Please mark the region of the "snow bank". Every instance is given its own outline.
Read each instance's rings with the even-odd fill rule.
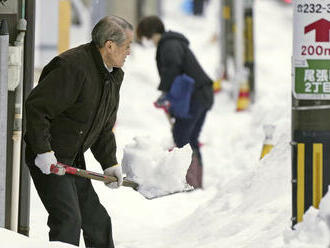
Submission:
[[[192,150],[189,145],[187,145],[180,149],[175,147],[172,151],[167,150],[169,146],[166,143],[153,140],[149,137],[145,136],[146,137],[135,137],[133,143],[125,146],[122,163],[124,173],[126,173],[127,178],[131,179],[139,184],[139,192],[148,198],[164,195],[168,193],[172,193],[177,191],[181,191],[187,188],[185,176],[191,161]]]
[[[1,247],[4,248],[39,248],[68,248],[77,247],[72,245],[61,243],[63,242],[52,242],[42,241],[38,239],[29,238],[25,236],[9,230],[2,228],[0,228],[0,233]]]
[[[329,247],[330,243],[330,196],[329,191],[323,198],[320,203],[319,209],[314,208],[313,206],[309,208],[307,212],[303,215],[303,221],[299,223],[294,226],[294,231],[289,229],[284,232],[284,239],[286,247],[295,248],[302,248],[306,247],[321,248]]]

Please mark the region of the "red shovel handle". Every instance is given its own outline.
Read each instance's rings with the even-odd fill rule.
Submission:
[[[100,181],[107,183],[117,182],[117,178],[115,177],[109,176],[95,172],[85,170],[69,166],[58,162],[57,165],[51,165],[51,172],[55,174],[59,171],[58,167],[60,166],[65,168],[66,175],[67,174],[69,174]],[[139,185],[136,183],[132,181],[125,179],[123,181],[123,186],[130,187],[136,190],[137,190]]]
[[[57,161],[57,165],[61,166],[65,168],[67,174],[73,174],[73,175],[77,173],[78,171],[78,169],[73,167],[71,167],[65,164],[58,162]]]

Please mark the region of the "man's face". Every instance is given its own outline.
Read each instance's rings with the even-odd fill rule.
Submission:
[[[107,54],[105,63],[110,67],[116,67],[120,68],[124,65],[126,57],[130,54],[130,46],[132,42],[133,38],[133,31],[129,30],[126,31],[126,36],[127,38],[123,43],[119,45],[114,42],[110,41],[107,41]]]

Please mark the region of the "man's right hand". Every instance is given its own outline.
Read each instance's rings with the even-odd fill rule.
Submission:
[[[50,171],[51,165],[57,165],[57,160],[55,156],[53,151],[49,151],[51,152],[41,153],[43,154],[37,154],[37,155],[35,159],[35,164],[43,173],[48,175],[49,174],[52,172]],[[63,175],[65,174],[65,170],[63,167],[63,170],[60,170],[55,174],[59,175]]]

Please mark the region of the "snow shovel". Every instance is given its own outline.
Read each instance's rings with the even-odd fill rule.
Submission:
[[[58,171],[60,166],[65,168],[65,173],[90,179],[101,181],[106,183],[117,182],[117,178],[115,177],[109,176],[95,172],[90,171],[77,168],[66,165],[58,162],[57,165],[52,165],[51,168],[51,173],[52,173],[56,174]],[[167,192],[163,194],[149,194],[149,192],[145,192],[142,190],[139,191],[139,184],[131,180],[124,178],[122,186],[133,188],[136,192],[137,191],[147,199],[150,200],[178,193],[184,192],[188,192],[194,190],[191,186],[187,185],[187,188],[181,191],[169,192]]]
[[[61,163],[57,163],[57,165],[58,165],[65,168],[65,173],[68,174],[74,175],[90,179],[101,181],[106,183],[117,182],[117,178],[115,177],[109,176],[95,172],[90,171],[77,168],[66,165]],[[130,180],[124,178],[123,183],[122,185],[126,187],[130,187],[137,191],[139,186],[137,183]],[[59,168],[58,166],[52,164],[51,168],[51,172],[55,174],[58,172]]]

